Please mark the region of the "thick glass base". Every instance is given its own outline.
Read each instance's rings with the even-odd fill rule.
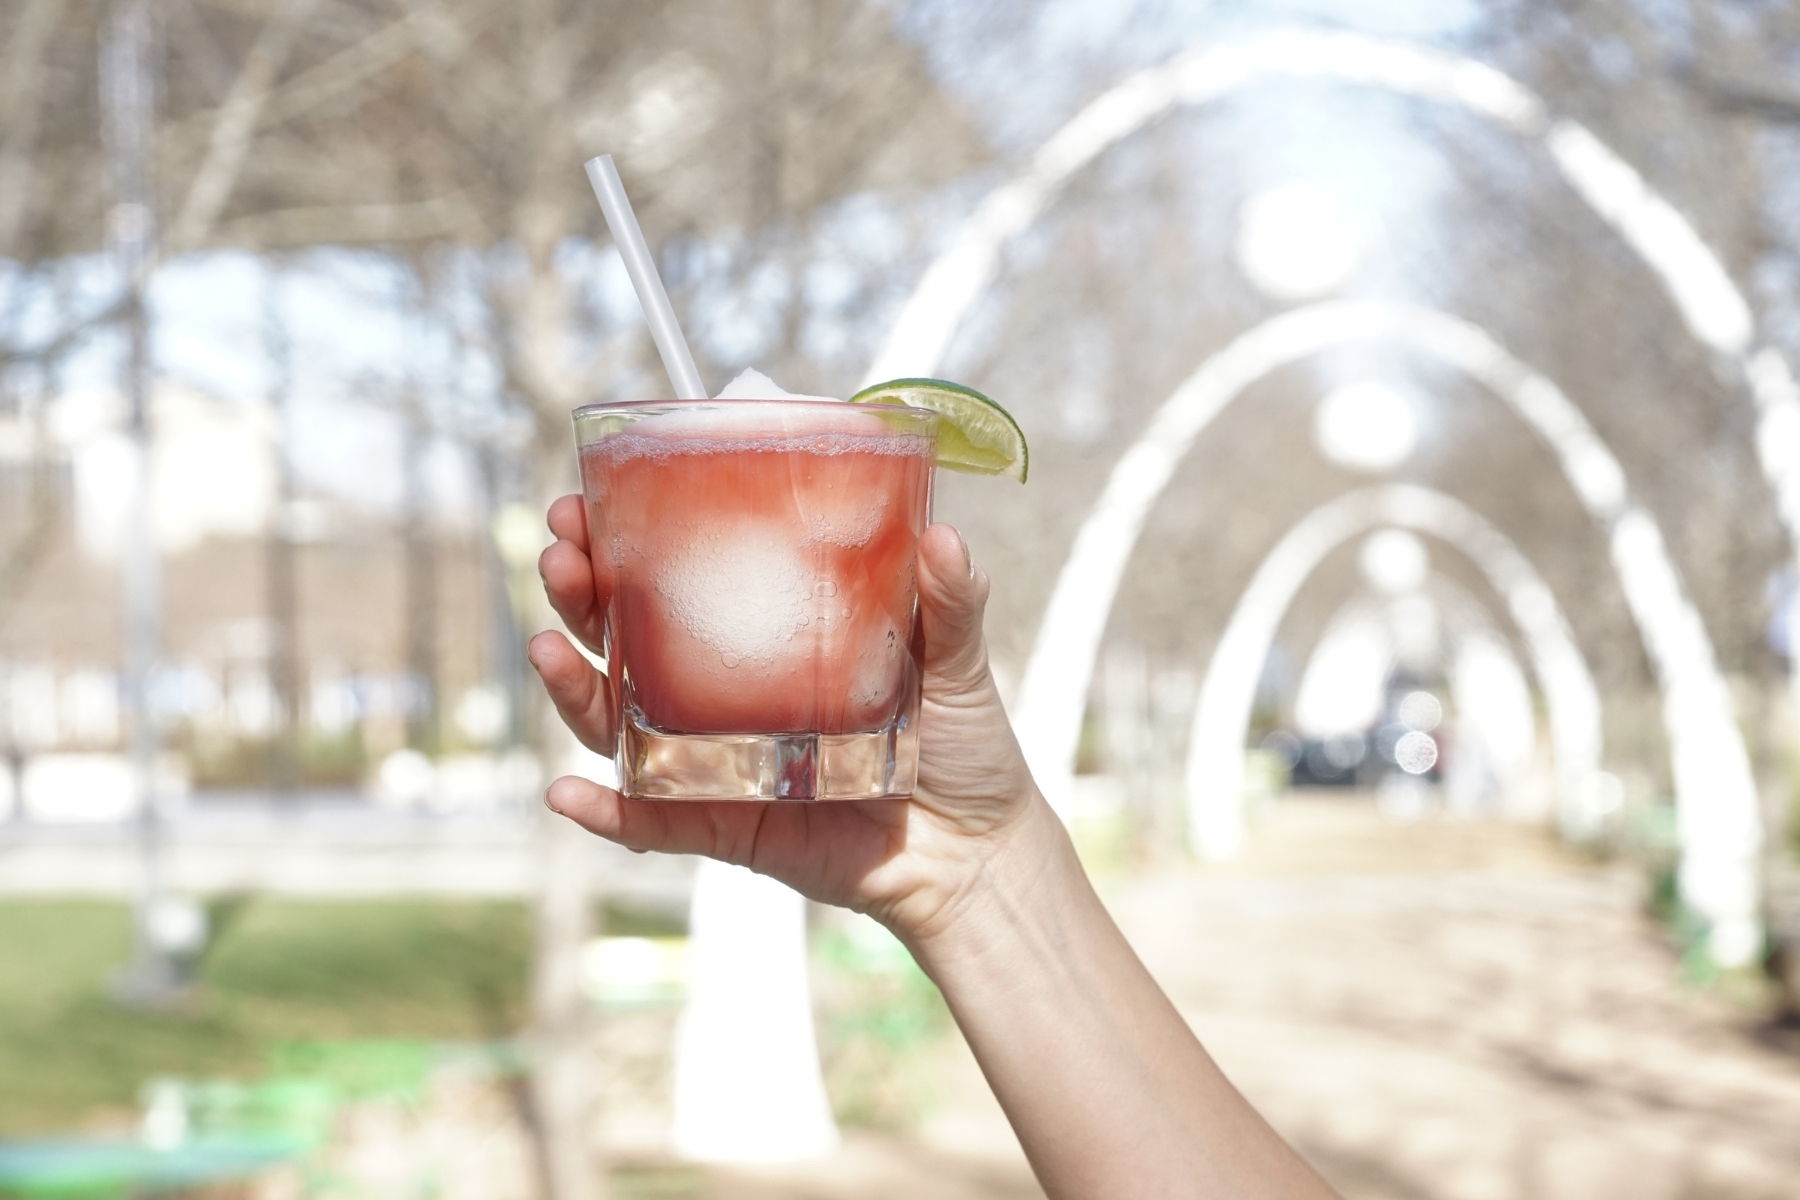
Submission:
[[[819,801],[911,797],[916,784],[918,757],[917,720],[902,715],[883,730],[844,734],[727,735],[666,733],[652,728],[636,713],[629,713],[622,725],[618,757],[619,791],[628,798],[674,800]]]

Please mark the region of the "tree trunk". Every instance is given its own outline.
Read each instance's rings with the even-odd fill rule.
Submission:
[[[541,819],[542,873],[536,913],[537,957],[533,992],[535,1036],[538,1049],[532,1092],[542,1180],[547,1200],[604,1200],[607,1188],[592,1134],[594,1060],[578,972],[579,951],[592,932],[591,898],[587,874],[592,837],[579,827],[545,810]]]

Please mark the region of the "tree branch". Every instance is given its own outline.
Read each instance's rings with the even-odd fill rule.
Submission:
[[[16,254],[15,238],[27,208],[28,186],[31,175],[31,151],[36,140],[43,90],[38,83],[45,50],[67,0],[28,0],[9,44],[0,81],[0,121],[5,125],[0,141],[0,253]]]
[[[1771,81],[1742,81],[1719,78],[1691,65],[1679,64],[1672,69],[1673,76],[1710,107],[1723,112],[1754,117],[1773,124],[1800,124],[1800,92]]]
[[[216,241],[265,249],[314,245],[357,244],[412,241],[476,232],[482,226],[478,213],[459,193],[411,203],[295,207],[238,218],[218,226]]]
[[[442,41],[446,21],[467,28],[494,15],[499,7],[493,0],[471,0],[453,10],[442,0],[415,7],[408,15],[376,31],[354,45],[301,74],[270,94],[257,125],[258,129],[282,123],[334,99],[395,64],[424,45]]]
[[[291,49],[301,21],[313,0],[277,0],[275,11],[268,16],[217,114],[207,152],[192,182],[169,236],[170,251],[175,254],[202,244],[229,199],[250,146],[257,120],[281,67]]]

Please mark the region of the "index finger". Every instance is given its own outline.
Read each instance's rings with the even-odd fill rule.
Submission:
[[[571,494],[560,497],[551,504],[547,516],[547,523],[552,535],[561,540],[568,540],[585,549],[589,540],[584,501],[581,495]]]

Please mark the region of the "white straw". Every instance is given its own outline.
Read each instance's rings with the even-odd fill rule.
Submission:
[[[708,396],[610,154],[588,159],[585,169],[644,312],[654,340],[679,399],[704,399]]]

